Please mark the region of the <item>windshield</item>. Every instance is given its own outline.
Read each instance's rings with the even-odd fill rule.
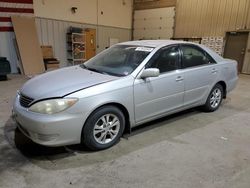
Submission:
[[[117,76],[126,76],[132,73],[137,67],[147,56],[153,49],[154,48],[148,47],[124,45],[117,45],[115,46],[110,48],[104,51],[98,55],[81,65],[82,68],[84,68],[97,72],[104,74],[107,74]]]

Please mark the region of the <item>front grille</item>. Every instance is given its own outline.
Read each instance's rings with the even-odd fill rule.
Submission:
[[[19,101],[21,106],[26,108],[29,107],[29,106],[32,102],[34,99],[31,98],[23,95],[21,93],[20,96]]]

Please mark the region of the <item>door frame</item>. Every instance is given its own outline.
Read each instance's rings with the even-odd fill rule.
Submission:
[[[226,31],[225,36],[225,41],[223,53],[223,56],[224,58],[226,46],[228,41],[229,34],[245,33],[249,35],[248,36],[250,35],[250,31],[248,30],[243,30],[239,31]],[[247,38],[245,45],[245,51],[243,60],[241,70],[239,70],[239,73],[242,73],[245,61],[246,54],[247,52],[248,40]]]
[[[135,121],[137,125],[141,124],[148,121],[159,118],[160,117],[167,115],[165,114],[170,114],[176,111],[180,111],[181,108],[182,110],[184,99],[184,88],[185,84],[184,81],[181,81],[182,84],[183,82],[183,91],[182,105],[181,105],[177,108],[169,110],[165,109],[167,110],[158,114],[155,114],[151,116],[145,117],[141,119],[137,120],[136,117],[136,107],[135,88],[137,85],[144,84],[151,84],[151,83],[161,79],[164,79],[165,77],[169,77],[169,73],[171,77],[172,74],[183,74],[183,72],[181,68],[181,56],[180,45],[178,44],[171,44],[162,47],[157,50],[147,61],[136,76],[133,84],[134,90],[134,105]],[[150,63],[150,61],[155,61],[159,56],[162,51],[173,47],[177,47],[178,49],[178,63],[177,61],[178,66],[176,70],[174,70],[162,73],[157,77],[153,77],[144,79],[140,78],[141,73],[144,71],[148,63]],[[176,80],[176,79],[173,75],[173,79]]]

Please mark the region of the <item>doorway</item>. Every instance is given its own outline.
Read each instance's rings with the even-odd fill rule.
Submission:
[[[227,32],[226,37],[226,42],[224,52],[224,57],[236,60],[238,63],[238,72],[241,73],[243,65],[245,53],[247,45],[248,36],[249,32]]]
[[[86,60],[87,60],[95,56],[96,54],[96,31],[95,29],[91,29],[89,28],[85,30],[86,47]]]

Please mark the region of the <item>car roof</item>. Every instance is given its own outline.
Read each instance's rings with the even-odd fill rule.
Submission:
[[[129,41],[120,43],[118,44],[125,45],[136,45],[140,46],[155,47],[153,48],[157,47],[160,47],[169,45],[174,44],[191,43],[189,42],[174,40],[138,40],[136,41]]]
[[[160,48],[166,46],[174,44],[190,44],[198,46],[210,54],[215,60],[215,61],[219,62],[224,60],[223,57],[222,57],[209,48],[203,45],[196,43],[189,42],[177,40],[139,40],[135,41],[129,41],[116,44],[119,45],[129,45],[144,46],[156,48]]]

